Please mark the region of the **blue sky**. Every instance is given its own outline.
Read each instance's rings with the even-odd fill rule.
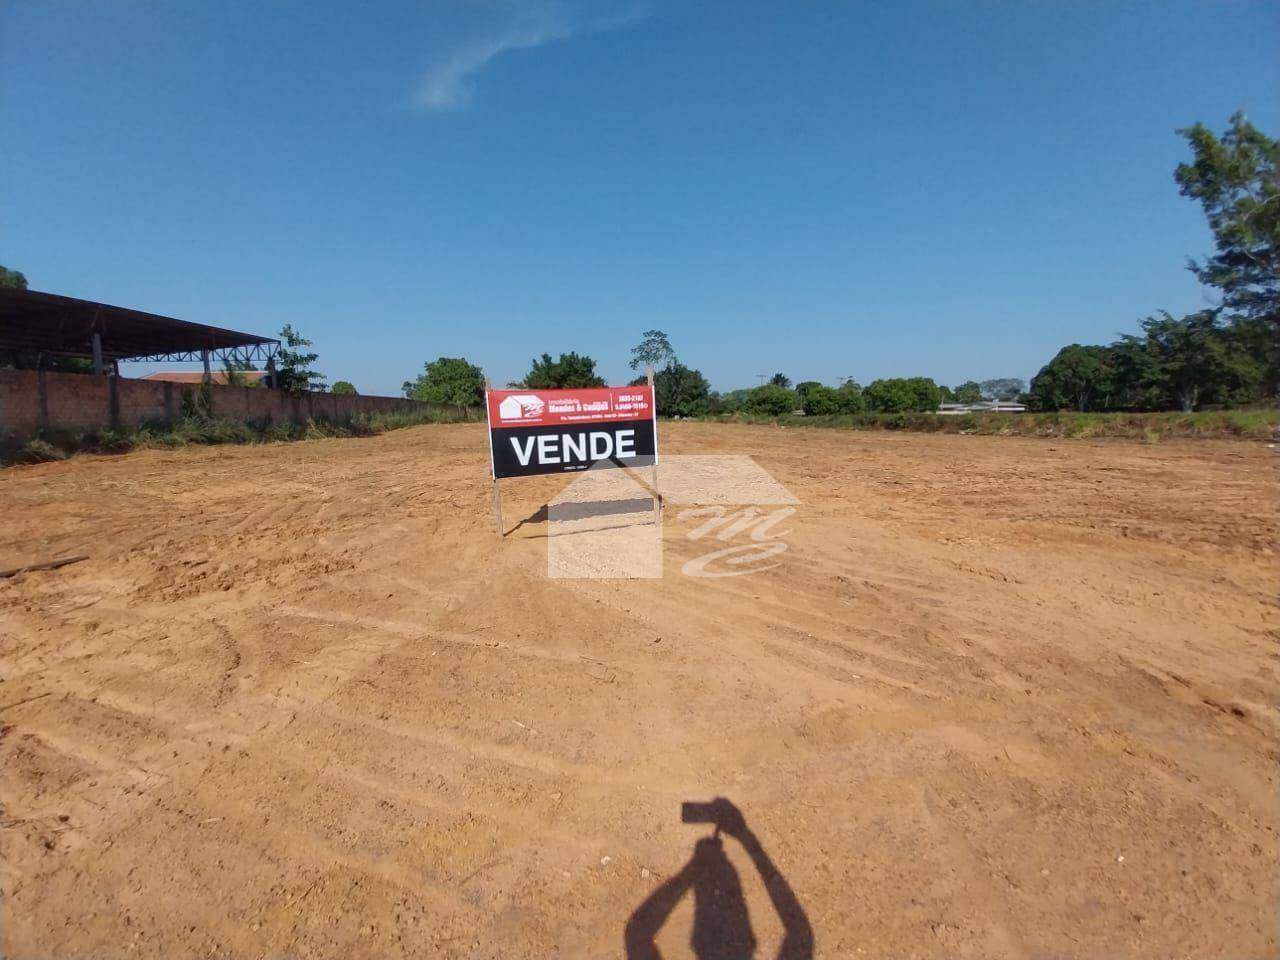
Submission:
[[[1028,3],[477,2],[28,2],[0,4],[0,264],[25,271],[33,287],[263,333],[290,322],[314,339],[325,374],[353,381],[362,392],[393,393],[431,357],[464,355],[501,383],[522,375],[537,352],[586,351],[613,383],[629,378],[628,351],[647,327],[665,329],[683,359],[725,390],[781,369],[795,380],[927,375],[943,382],[1032,374],[1065,342],[1104,342],[1159,307],[1186,313],[1206,303],[1184,260],[1211,247],[1199,208],[1179,196],[1170,174],[1187,150],[1173,130],[1201,119],[1219,130],[1238,107],[1272,135],[1280,131],[1280,6],[1272,2]]]

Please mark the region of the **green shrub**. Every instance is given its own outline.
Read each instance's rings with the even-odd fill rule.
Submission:
[[[867,402],[860,387],[855,383],[849,381],[837,390],[839,405],[839,413],[853,415],[864,413],[867,408]]]
[[[880,413],[935,412],[941,400],[942,391],[932,379],[923,377],[881,379],[873,382],[861,393],[868,407]]]
[[[134,449],[137,444],[137,431],[107,428],[99,431],[93,437],[91,442],[95,452],[110,454],[126,453]]]
[[[771,416],[779,416],[791,413],[798,408],[798,397],[793,390],[772,384],[766,384],[750,390],[746,399],[746,412]]]
[[[299,426],[290,422],[268,424],[261,428],[262,440],[269,442],[284,442],[302,439],[302,432]]]
[[[844,399],[839,391],[833,388],[821,385],[803,384],[807,388],[800,395],[802,400],[804,412],[810,416],[825,416],[834,415],[844,412]]]

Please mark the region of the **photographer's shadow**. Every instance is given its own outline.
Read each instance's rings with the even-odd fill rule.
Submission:
[[[694,898],[694,920],[690,944],[698,960],[745,960],[755,957],[756,943],[739,874],[724,852],[722,833],[736,840],[752,860],[785,931],[776,956],[778,960],[807,960],[813,956],[814,936],[807,917],[792,890],[747,825],[740,811],[729,800],[718,798],[710,803],[683,803],[682,812],[683,821],[714,823],[714,834],[697,841],[691,858],[681,870],[664,882],[636,909],[626,925],[624,937],[628,960],[662,960],[654,939],[682,898],[691,890]]]

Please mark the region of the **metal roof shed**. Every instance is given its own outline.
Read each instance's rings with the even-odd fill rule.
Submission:
[[[9,351],[68,356],[92,357],[100,373],[105,360],[188,361],[204,360],[207,370],[209,360],[266,361],[271,366],[280,344],[276,339],[200,324],[126,308],[37,291],[0,287],[0,352]]]

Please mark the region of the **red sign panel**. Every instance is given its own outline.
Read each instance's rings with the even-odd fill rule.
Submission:
[[[652,390],[648,385],[632,387],[615,387],[551,390],[514,389],[489,391],[487,395],[490,428],[568,424],[653,419]]]
[[[597,466],[625,467],[652,464],[656,461],[656,426],[652,387],[646,386],[552,390],[511,389],[487,392],[487,403],[493,476],[499,478],[584,470]]]

